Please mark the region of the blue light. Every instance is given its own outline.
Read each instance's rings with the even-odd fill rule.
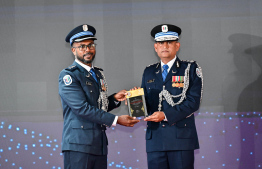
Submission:
[[[41,132],[40,134],[39,132],[39,136],[42,136]]]
[[[8,146],[8,150],[11,150],[13,148],[9,147]]]
[[[15,163],[12,163],[13,166],[15,166]]]
[[[222,164],[222,166],[225,166],[225,164]]]
[[[36,132],[33,131],[30,133],[34,134]]]
[[[39,138],[39,142],[42,142],[41,138],[40,140]]]
[[[205,156],[202,156],[202,160],[204,157]]]
[[[32,147],[35,147],[37,145],[33,144]]]
[[[40,147],[43,147],[43,144],[40,144]]]
[[[3,149],[0,149],[0,152],[3,152]]]
[[[46,161],[46,165],[47,164],[50,162]]]
[[[34,134],[33,136],[32,134],[32,138],[35,138]]]
[[[244,141],[245,141],[245,138],[241,139]]]
[[[15,129],[18,131],[21,129],[18,127]]]
[[[53,151],[56,151],[56,148],[53,148]]]
[[[253,152],[250,152],[250,155],[253,155]]]
[[[32,152],[32,155],[35,155],[35,152]]]
[[[13,142],[13,139],[10,139],[10,142]]]
[[[4,139],[6,136],[7,135],[3,135]]]
[[[42,157],[39,157],[39,159],[42,159]]]
[[[237,158],[236,161],[239,161],[239,158]]]
[[[117,153],[120,154],[120,152]]]
[[[9,124],[8,129],[11,129],[12,127],[12,125],[10,125]]]
[[[5,162],[8,162],[8,159],[5,159]]]

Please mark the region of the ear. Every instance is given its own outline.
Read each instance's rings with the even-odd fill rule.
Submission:
[[[179,51],[180,47],[180,43],[178,41],[176,44],[176,51]]]
[[[73,48],[72,46],[71,50],[74,55],[75,55],[76,51],[76,48]]]
[[[157,51],[157,43],[154,43],[154,47],[156,53]]]

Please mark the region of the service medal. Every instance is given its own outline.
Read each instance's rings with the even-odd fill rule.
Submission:
[[[106,89],[105,84],[103,79],[100,79],[100,80],[102,91],[106,91]]]

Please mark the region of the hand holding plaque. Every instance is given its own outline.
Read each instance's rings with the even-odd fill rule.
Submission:
[[[146,117],[148,115],[147,112],[145,99],[144,95],[144,91],[143,88],[138,88],[140,89],[132,90],[128,91],[127,93],[128,95],[126,96],[127,100],[127,103],[129,111],[129,115],[132,117],[139,117],[143,116]]]

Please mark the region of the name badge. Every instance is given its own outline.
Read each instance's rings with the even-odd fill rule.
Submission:
[[[150,79],[152,80],[148,80],[147,83],[151,83],[154,82],[155,79]]]
[[[86,85],[91,86],[92,84],[92,82],[90,82],[86,81]]]

